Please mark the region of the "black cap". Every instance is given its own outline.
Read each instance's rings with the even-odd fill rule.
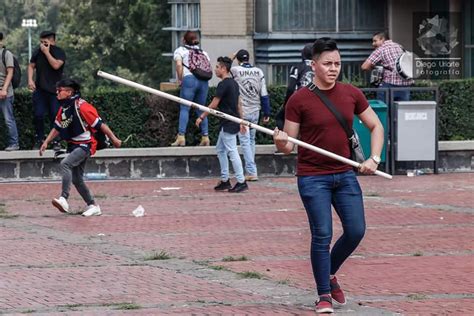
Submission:
[[[56,86],[57,88],[62,87],[64,88],[65,87],[73,89],[76,92],[80,92],[80,84],[76,81],[72,79],[62,79],[56,83]]]
[[[247,50],[243,49],[242,49],[237,52],[236,56],[237,60],[242,62],[249,61],[249,52]]]
[[[40,33],[40,38],[44,38],[52,36],[54,36],[57,34],[53,31],[44,31]]]

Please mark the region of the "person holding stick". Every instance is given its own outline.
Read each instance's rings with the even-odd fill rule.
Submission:
[[[302,147],[298,145],[297,178],[299,194],[306,210],[311,232],[311,263],[319,297],[316,303],[316,313],[333,313],[333,301],[342,304],[347,302],[335,274],[344,262],[356,248],[365,234],[365,219],[362,192],[352,167],[341,162]],[[371,157],[359,165],[359,172],[372,175],[380,162],[380,154],[383,146],[384,132],[383,127],[374,111],[370,108],[366,99],[362,92],[353,85],[336,82],[341,70],[341,58],[336,42],[329,38],[320,38],[312,46],[312,68],[315,75],[313,81],[314,87],[327,97],[351,127],[355,113],[370,131],[371,137]],[[288,136],[295,138],[299,136],[301,141],[317,146],[346,158],[350,157],[349,141],[344,129],[333,114],[318,95],[306,86],[293,94],[286,105],[284,131],[275,129],[273,137],[277,150],[288,155],[294,148],[294,144],[288,141]],[[331,204],[342,222],[343,234],[329,251],[332,238],[332,217]]]
[[[122,142],[102,120],[99,116],[95,107],[84,100],[80,98],[80,85],[76,81],[69,79],[63,79],[56,84],[57,98],[59,100],[60,108],[56,116],[53,127],[46,139],[41,146],[39,152],[40,156],[42,156],[48,145],[52,140],[59,136],[68,142],[67,152],[70,154],[61,160],[62,184],[62,188],[61,197],[52,199],[52,204],[61,212],[66,213],[70,213],[69,205],[67,201],[69,195],[71,183],[73,183],[79,193],[88,206],[82,214],[84,216],[97,216],[102,214],[100,207],[95,202],[93,197],[83,179],[83,175],[87,159],[96,152],[96,147],[97,143],[92,134],[99,129],[108,136],[114,147],[119,148]]]
[[[221,171],[221,180],[214,189],[217,191],[226,191],[236,193],[248,190],[248,186],[244,177],[242,162],[237,149],[237,135],[239,132],[244,133],[248,131],[246,126],[221,118],[220,125],[220,130],[216,146],[217,153]],[[215,75],[221,79],[216,90],[216,95],[208,106],[211,109],[217,109],[226,114],[242,118],[243,113],[239,95],[239,86],[235,80],[231,78],[230,72],[232,61],[229,57],[218,57],[215,69]],[[229,167],[228,158],[231,162],[238,182],[232,187],[229,178]],[[196,120],[195,125],[198,127],[207,116],[207,112],[203,112]]]

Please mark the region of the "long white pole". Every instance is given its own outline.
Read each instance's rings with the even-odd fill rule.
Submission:
[[[264,133],[273,136],[274,131],[256,124],[247,121],[227,114],[178,97],[140,84],[102,71],[98,71],[98,76],[138,89],[143,91],[148,92],[179,103],[192,107],[197,108],[202,111],[227,120],[256,129],[256,130]],[[288,137],[288,141],[305,148],[334,159],[359,169],[360,163],[351,160],[315,146],[308,144],[292,137]],[[375,173],[375,174],[391,180],[393,176],[378,170]]]

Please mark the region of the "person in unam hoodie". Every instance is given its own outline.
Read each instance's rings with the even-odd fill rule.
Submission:
[[[60,211],[66,213],[71,213],[67,200],[70,192],[71,182],[75,187],[87,205],[86,210],[81,214],[84,216],[102,215],[100,207],[95,201],[83,178],[84,171],[87,159],[96,152],[97,142],[93,136],[93,132],[100,130],[108,136],[114,147],[119,148],[122,142],[101,119],[95,107],[84,100],[80,98],[80,86],[76,81],[69,79],[64,79],[57,82],[56,87],[57,98],[61,104],[55,120],[53,128],[41,146],[39,152],[40,156],[44,153],[49,143],[59,136],[68,143],[67,151],[69,154],[61,161],[62,185],[62,191],[60,197],[52,199],[52,204]]]

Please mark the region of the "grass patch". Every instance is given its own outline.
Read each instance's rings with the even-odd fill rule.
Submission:
[[[283,279],[285,280],[280,280],[276,283],[282,285],[286,285],[290,284],[290,280],[288,279]]]
[[[419,251],[418,251],[414,253],[413,256],[423,256],[423,252]]]
[[[370,197],[380,197],[380,194],[375,192],[368,192],[364,194],[365,196]]]
[[[0,204],[0,219],[10,219],[18,217],[20,215],[12,214],[8,213],[5,208],[5,204],[1,203],[3,204]]]
[[[158,260],[167,260],[172,258],[172,256],[163,250],[159,252],[154,252],[146,256],[145,256],[143,260],[147,261]]]
[[[423,300],[427,299],[427,296],[423,294],[417,293],[413,293],[408,295],[407,294],[407,298],[411,300]]]
[[[218,265],[209,265],[208,267],[211,269],[218,271],[230,271],[227,267]]]
[[[120,303],[115,306],[114,309],[119,310],[133,310],[140,309],[141,307],[140,305],[133,303]]]
[[[248,261],[248,258],[245,256],[235,257],[231,256],[227,256],[223,258],[222,261],[225,262],[244,261]]]
[[[210,264],[210,260],[192,260],[193,263],[203,266],[208,266]]]
[[[122,302],[120,303],[112,303],[102,305],[105,307],[109,307],[115,310],[134,310],[143,308],[139,305],[135,303],[131,302]]]
[[[108,196],[105,194],[96,194],[95,193],[94,198],[101,199],[106,199]]]
[[[240,272],[236,274],[241,278],[254,279],[260,279],[264,278],[264,275],[260,273],[252,271],[243,271],[245,272]]]

